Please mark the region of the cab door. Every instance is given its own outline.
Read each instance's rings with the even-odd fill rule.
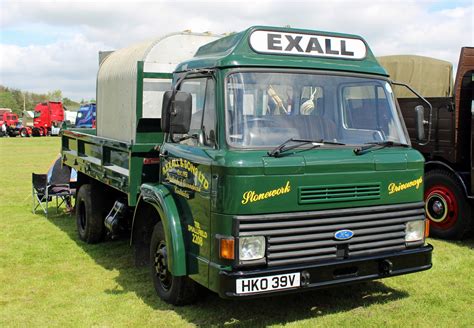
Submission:
[[[212,154],[216,144],[215,82],[212,76],[200,76],[185,79],[180,86],[180,90],[190,93],[192,97],[192,116],[190,130],[187,135],[172,135],[163,145],[161,152],[162,156],[161,163],[161,182],[168,187],[172,193],[180,211],[180,216],[186,243],[188,272],[197,281],[206,286],[208,282],[208,269],[211,243],[210,232],[211,176],[211,169],[213,161]]]

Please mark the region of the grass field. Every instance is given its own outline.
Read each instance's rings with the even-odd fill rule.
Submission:
[[[59,138],[0,138],[0,327],[89,326],[113,327],[128,326],[180,327],[197,326],[259,327],[264,326],[335,327],[474,327],[474,240],[451,242],[429,239],[434,246],[434,267],[429,271],[351,286],[292,295],[240,302],[223,300],[210,293],[194,306],[174,307],[162,302],[155,294],[146,268],[134,268],[131,250],[125,240],[93,245],[84,244],[77,238],[74,218],[65,214],[52,214],[48,220],[44,215],[31,213],[31,172],[44,173],[59,151]]]

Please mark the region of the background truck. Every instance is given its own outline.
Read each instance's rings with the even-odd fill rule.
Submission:
[[[431,58],[411,55],[378,57],[379,61],[387,70],[392,78],[409,84],[421,93],[433,106],[430,142],[425,145],[415,147],[426,157],[425,170],[425,205],[427,217],[432,221],[430,225],[432,234],[441,238],[456,239],[467,237],[472,230],[474,224],[472,202],[474,198],[474,118],[473,96],[474,48],[466,47],[461,50],[455,81],[453,77],[451,63]],[[396,92],[399,104],[412,140],[416,139],[416,121],[413,107],[419,104],[420,100],[411,93],[397,88]]]
[[[4,124],[5,125],[0,131],[0,136],[7,136],[14,137],[18,134],[18,130],[17,126],[19,122],[18,117],[18,115],[13,113],[11,109],[6,108],[2,108],[1,110],[0,108],[0,126],[1,128]]]
[[[38,103],[35,107],[34,112],[33,127],[25,125],[21,128],[20,133],[21,137],[35,136],[39,136],[58,135],[62,124],[65,118],[64,110],[62,102],[58,101],[47,101],[49,102]]]
[[[89,103],[91,104],[87,104],[81,105],[81,106],[78,111],[77,114],[75,122],[75,127],[80,128],[95,128],[96,116],[96,104],[94,103]]]
[[[242,32],[223,37],[181,33],[116,51],[100,64],[97,81],[97,128],[95,133],[65,130],[62,135],[62,158],[64,163],[78,171],[76,209],[76,219],[79,237],[89,243],[100,242],[107,233],[111,237],[128,232],[137,264],[148,263],[156,293],[171,304],[186,304],[196,299],[199,284],[226,298],[245,298],[302,291],[410,273],[430,269],[432,246],[425,244],[426,224],[423,199],[424,158],[410,146],[410,141],[394,101],[391,85],[385,71],[378,63],[364,40],[358,36],[306,30],[269,27],[252,27]]]

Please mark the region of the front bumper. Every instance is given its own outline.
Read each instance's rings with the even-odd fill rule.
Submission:
[[[239,271],[233,272],[223,271],[219,271],[220,281],[219,295],[223,298],[252,298],[273,295],[278,295],[290,293],[307,291],[326,287],[359,282],[389,277],[431,269],[432,265],[431,261],[433,248],[430,244],[416,249],[409,249],[401,252],[382,254],[360,258],[328,262],[310,265],[300,265],[292,267],[265,269],[261,269],[249,271]],[[290,289],[277,290],[247,294],[236,294],[236,280],[239,279],[255,278],[296,272],[301,272],[301,286]]]

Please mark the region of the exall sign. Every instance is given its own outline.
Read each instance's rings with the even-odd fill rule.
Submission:
[[[256,53],[271,54],[298,55],[350,59],[359,60],[366,58],[367,49],[366,44],[361,39],[311,34],[288,33],[275,31],[257,30],[252,32],[249,41],[252,48]]]

